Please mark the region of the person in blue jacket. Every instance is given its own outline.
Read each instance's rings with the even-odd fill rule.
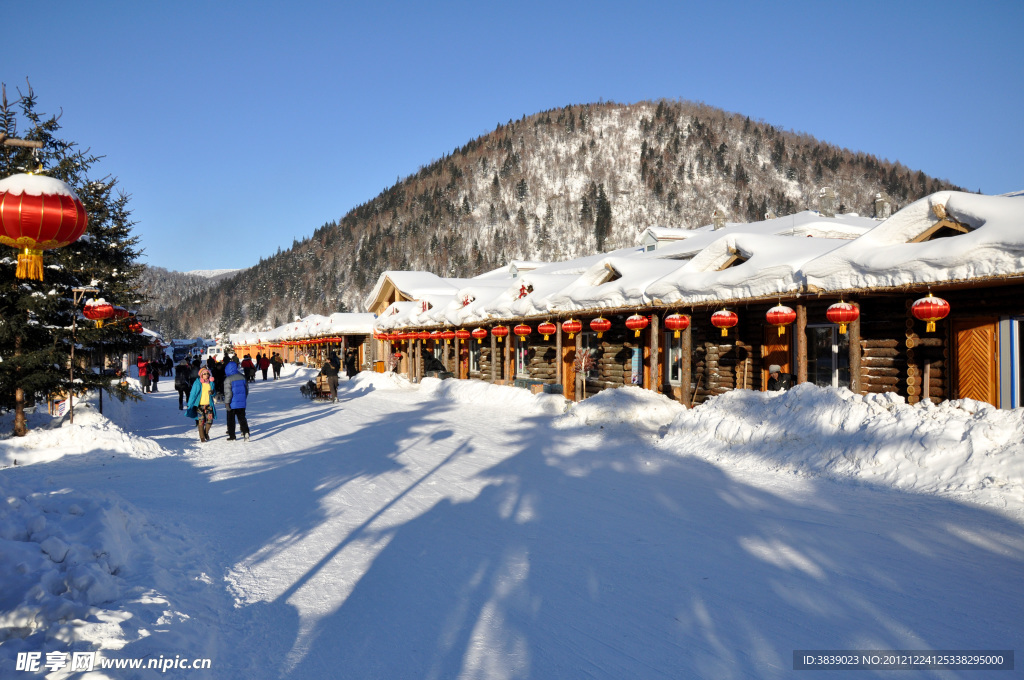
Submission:
[[[196,419],[200,442],[209,441],[209,431],[216,416],[216,411],[214,403],[214,389],[212,375],[209,369],[205,366],[200,368],[198,378],[192,386],[185,413],[186,417]]]
[[[231,441],[235,440],[236,418],[240,427],[241,433],[245,441],[249,441],[249,429],[245,412],[249,388],[246,378],[239,370],[237,361],[233,359],[225,365],[224,395],[227,411],[227,440]]]

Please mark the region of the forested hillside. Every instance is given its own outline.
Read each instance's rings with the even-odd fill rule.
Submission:
[[[689,102],[665,101],[623,105],[612,103],[568,106],[512,121],[435,161],[283,251],[232,278],[182,299],[184,314],[171,305],[155,312],[161,329],[177,337],[274,327],[297,315],[360,309],[361,301],[382,271],[390,269],[425,270],[444,276],[471,276],[507,264],[511,259],[555,260],[632,245],[641,231],[651,225],[693,228],[710,223],[716,209],[730,221],[749,221],[816,207],[820,188],[833,187],[839,211],[873,215],[875,194],[885,193],[895,209],[930,192],[956,187],[890,161],[838,147],[740,115]]]

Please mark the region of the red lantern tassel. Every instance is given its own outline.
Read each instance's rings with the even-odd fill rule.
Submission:
[[[30,279],[39,281],[43,281],[43,265],[42,250],[26,248],[18,254],[18,263],[16,271],[16,278],[23,279]]]

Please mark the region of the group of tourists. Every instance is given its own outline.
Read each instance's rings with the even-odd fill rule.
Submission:
[[[236,441],[236,423],[243,440],[249,441],[250,431],[246,416],[248,382],[242,374],[236,357],[227,355],[222,362],[211,356],[204,365],[197,357],[190,365],[184,358],[175,369],[175,386],[179,394],[179,410],[185,410],[185,416],[196,421],[200,443],[209,441],[210,430],[217,415],[216,402],[220,401],[227,411],[227,441]]]
[[[271,355],[265,355],[258,353],[254,361],[247,353],[241,363],[243,374],[246,382],[254,382],[257,369],[261,372],[264,382],[268,377],[268,370],[273,369],[273,377],[276,381],[280,376],[280,372],[284,362],[280,355],[276,352]]]
[[[161,375],[165,376],[169,376],[173,363],[170,357],[147,359],[140,355],[137,360],[136,367],[137,365],[140,387],[144,393],[158,392],[158,385]]]

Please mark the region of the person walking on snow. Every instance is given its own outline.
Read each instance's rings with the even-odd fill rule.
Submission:
[[[144,394],[150,392],[149,385],[150,387],[150,379],[148,375],[148,363],[141,355],[138,359],[137,364],[140,388]]]
[[[225,402],[227,410],[227,441],[235,441],[235,426],[237,418],[241,433],[245,441],[249,441],[249,428],[246,417],[247,396],[249,391],[248,384],[235,361],[229,361],[225,367],[226,376],[224,381],[225,397]]]
[[[263,380],[266,381],[271,362],[268,356],[264,355],[265,356],[260,357],[258,363],[259,368],[261,371]]]
[[[184,410],[184,403],[191,388],[190,381],[191,368],[183,357],[180,362],[175,366],[174,373],[174,384],[179,397],[179,410]]]
[[[332,353],[331,358],[323,364],[320,374],[326,376],[332,402],[337,402],[337,390],[339,371],[336,356]]]
[[[204,367],[199,370],[199,379],[194,383],[190,394],[185,413],[186,417],[196,420],[200,443],[209,441],[209,431],[216,416],[216,411],[213,397],[214,391],[211,372],[208,368]]]
[[[276,352],[272,354],[271,363],[273,370],[274,380],[279,379],[283,361],[279,354]]]

